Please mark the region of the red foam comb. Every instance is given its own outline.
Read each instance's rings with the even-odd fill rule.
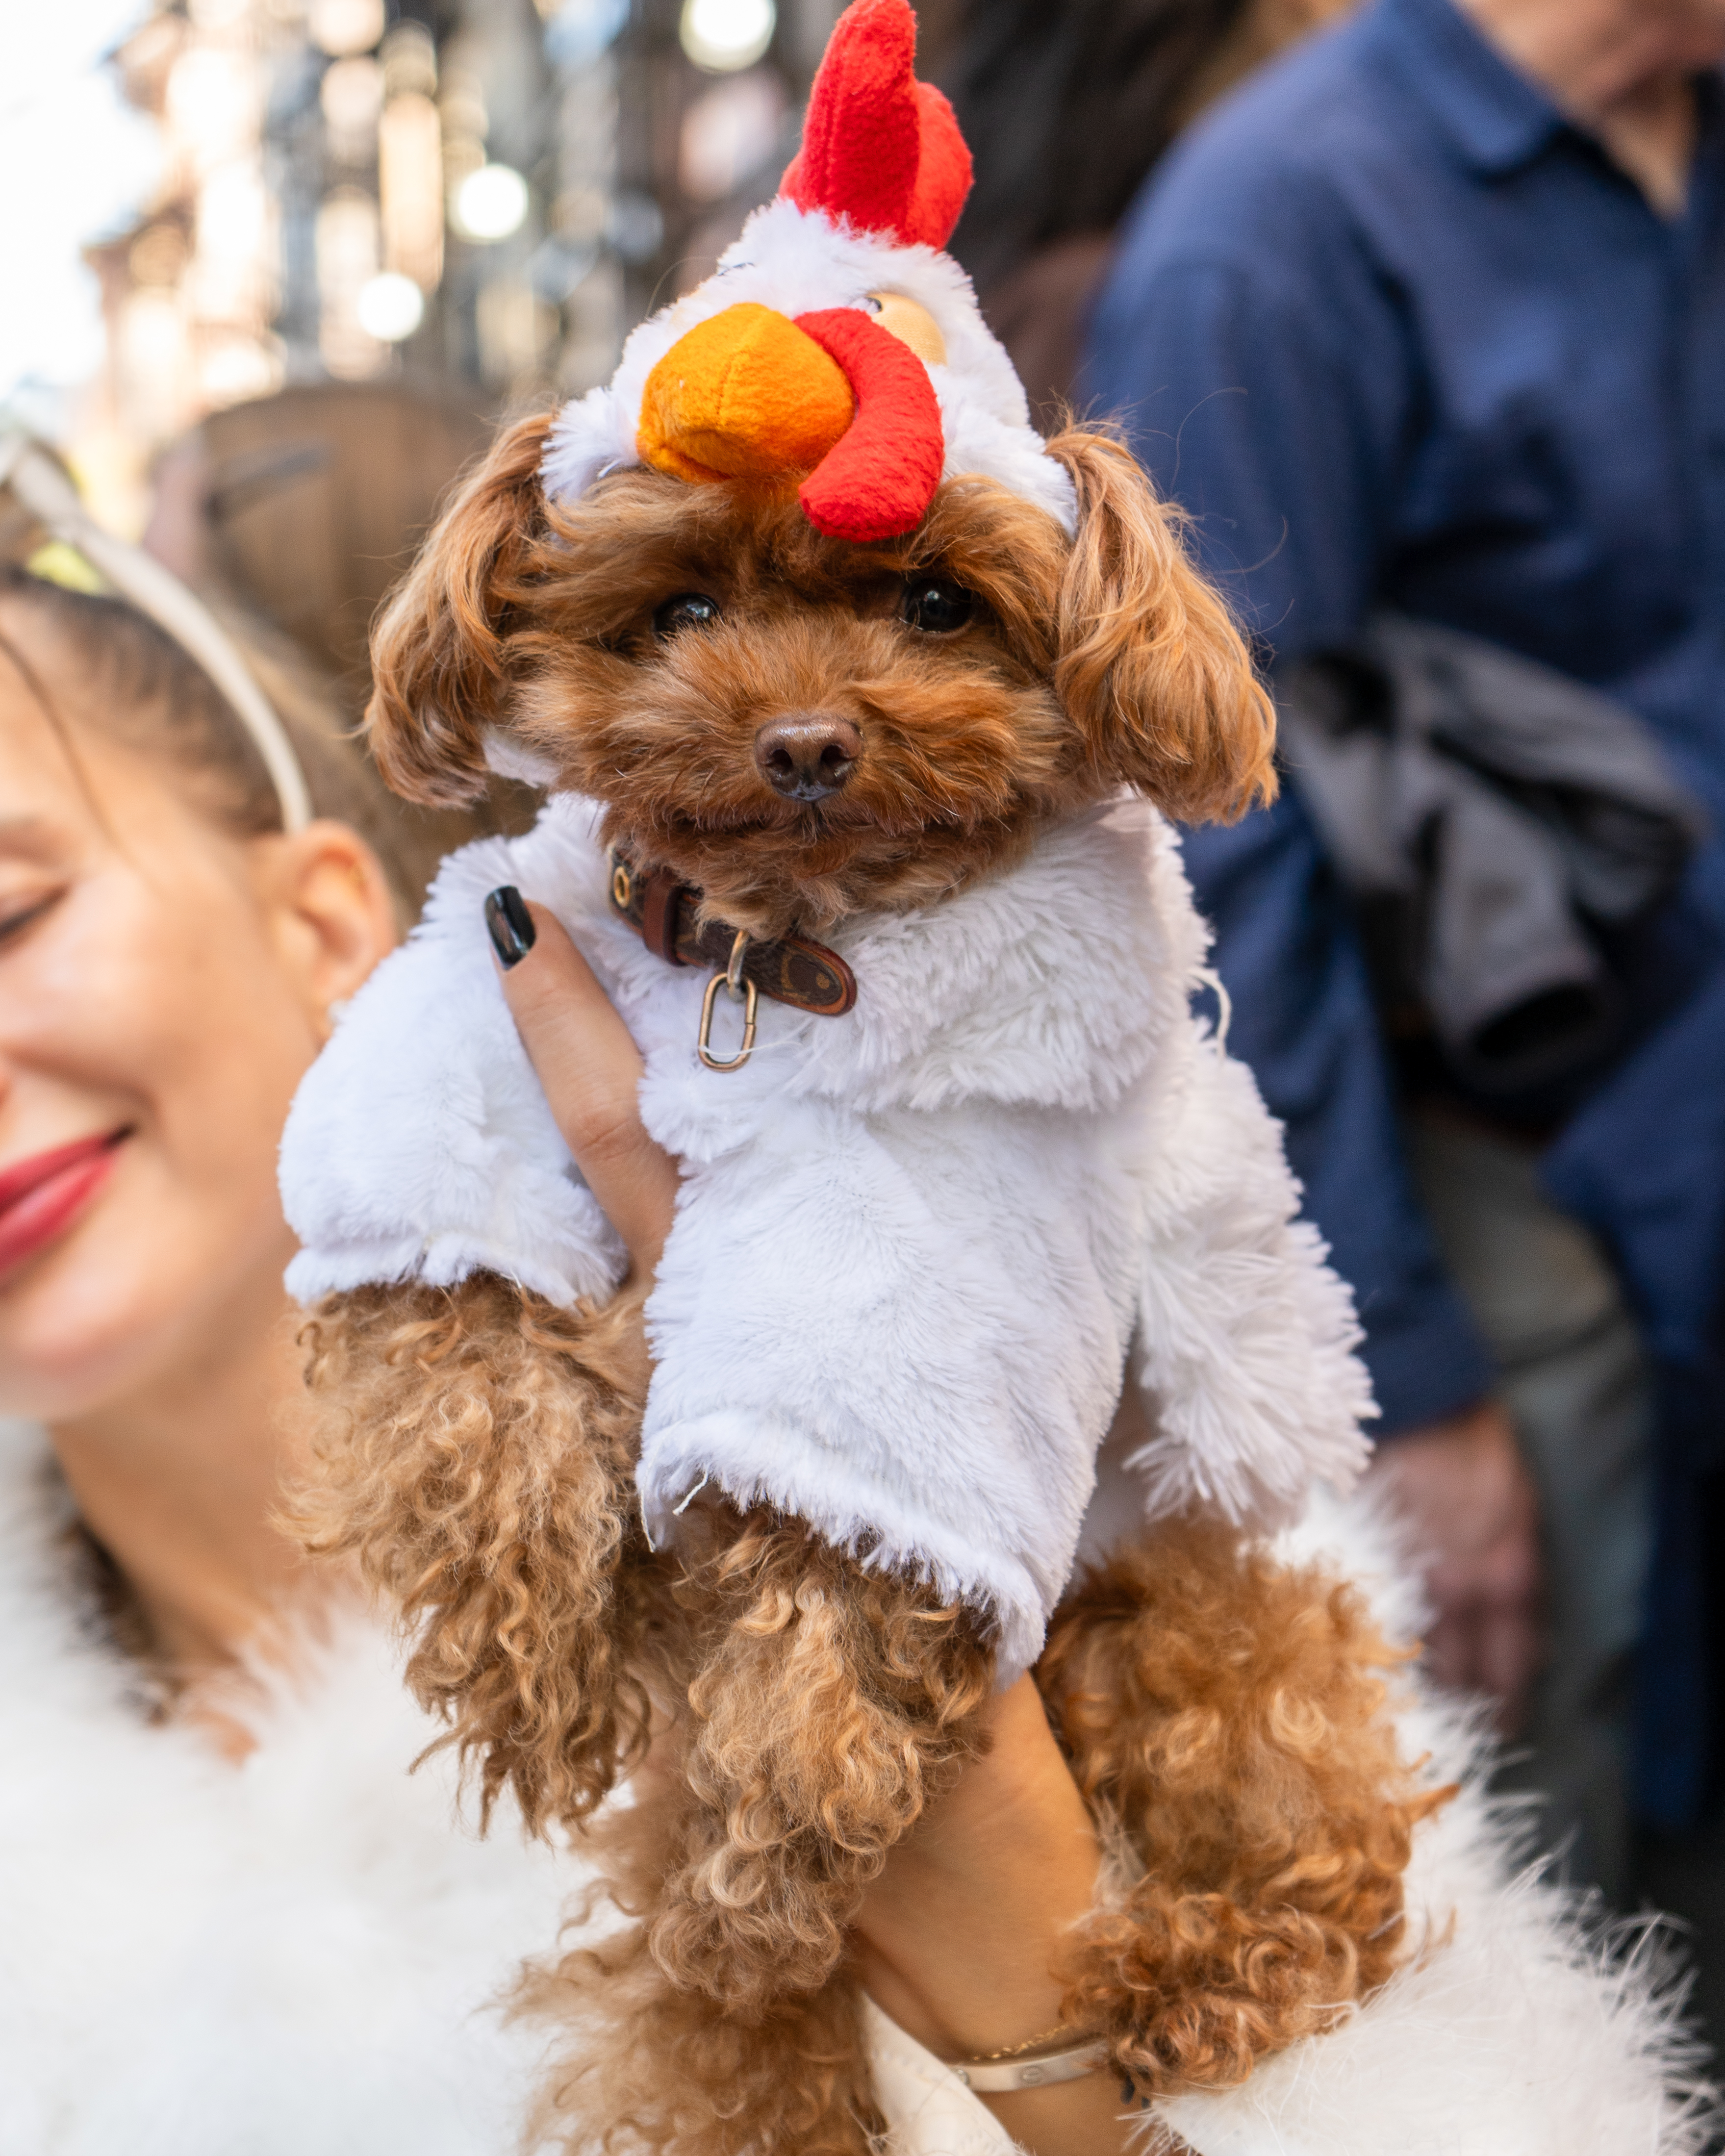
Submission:
[[[939,91],[914,78],[916,19],[907,0],[855,0],[836,23],[813,86],[800,151],[784,175],[780,191],[805,210],[819,209],[864,230],[889,234],[902,243],[943,247],[956,224],[972,182],[972,162],[950,105]]]

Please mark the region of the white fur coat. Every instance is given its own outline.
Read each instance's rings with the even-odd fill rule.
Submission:
[[[6,2156],[515,2156],[542,2062],[544,2034],[507,2022],[500,2007],[523,1959],[554,1950],[565,1907],[591,1880],[578,1857],[526,1841],[506,1802],[483,1841],[464,1823],[448,1755],[408,1770],[435,1731],[407,1698],[397,1656],[382,1631],[351,1609],[318,1641],[302,1637],[291,1675],[263,1670],[222,1702],[256,1743],[236,1766],[196,1726],[153,1719],[136,1670],[110,1643],[70,1533],[71,1506],[40,1430],[0,1419],[0,1627],[8,1676],[0,1692],[0,2151]],[[929,2156],[911,2131],[893,2156]]]
[[[1345,1486],[1365,1455],[1359,1420],[1371,1411],[1348,1292],[1327,1268],[1248,1070],[1224,1055],[1189,1012],[1204,949],[1170,829],[1147,803],[1122,800],[1049,834],[1024,864],[922,912],[856,919],[832,937],[859,983],[855,1010],[834,1019],[762,1001],[753,1060],[735,1073],[704,1069],[695,1051],[705,974],[660,961],[610,910],[593,808],[565,795],[519,841],[484,840],[445,862],[414,936],[364,987],[299,1092],[282,1145],[283,1195],[303,1247],[288,1280],[302,1301],[372,1281],[453,1281],[483,1265],[563,1303],[614,1286],[621,1253],[560,1141],[503,1001],[480,913],[486,891],[508,882],[558,914],[595,967],[644,1051],[643,1117],[685,1172],[677,1216],[647,1312],[655,1359],[639,1478],[646,1522],[657,1536],[702,1482],[799,1514],[839,1546],[910,1568],[999,1618],[1003,1682],[1033,1661],[1070,1571],[1101,1445],[1127,1367],[1153,1408],[1152,1434],[1133,1460],[1146,1516],[1201,1501],[1237,1519],[1286,1519],[1316,1477]]]
[[[151,1723],[128,1666],[103,1639],[65,1545],[69,1508],[39,1432],[0,1421],[0,1627],[8,1670],[0,1697],[0,2148],[6,2156],[511,2156],[540,2053],[531,2034],[507,2027],[495,2008],[521,1958],[552,1946],[561,1901],[584,1879],[576,1861],[523,1844],[506,1815],[483,1844],[460,1826],[447,1763],[406,1772],[431,1731],[407,1701],[382,1635],[354,1619],[243,1708],[258,1748],[236,1768],[189,1727]],[[1240,2090],[1160,2105],[1156,2114],[1206,2156],[1692,2156],[1702,2129],[1661,2084],[1675,2039],[1643,1972],[1602,1975],[1549,1891],[1512,1880],[1504,1835],[1489,1818],[1475,1774],[1466,1796],[1417,1830],[1409,1902],[1430,1948],[1338,2030],[1267,2061]],[[877,2094],[893,2128],[882,2156],[1011,2156],[1011,2141],[951,2072],[871,2007],[865,2010]],[[1404,1717],[1404,1745],[1440,1781],[1476,1769],[1476,1748],[1461,1717],[1421,1705]],[[1354,1508],[1296,1530],[1295,1547],[1333,1548],[1349,1573],[1391,1581],[1380,1537]],[[1386,1612],[1399,1630],[1413,1620],[1392,1586]]]
[[[70,1507],[39,1430],[0,1422],[0,1625],[8,1675],[0,1693],[0,2148],[8,2156],[510,2156],[536,2074],[539,2042],[495,2010],[522,1957],[555,1947],[562,1897],[580,1876],[570,1861],[526,1840],[506,1815],[483,1843],[460,1826],[448,1760],[407,1771],[434,1732],[408,1698],[387,1639],[357,1613],[338,1620],[321,1645],[305,1641],[298,1668],[230,1703],[258,1746],[235,1766],[195,1727],[152,1722],[134,1668],[107,1642],[69,1539]]]

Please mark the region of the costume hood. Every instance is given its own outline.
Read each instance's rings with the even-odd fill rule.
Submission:
[[[724,480],[794,493],[816,530],[855,543],[885,540],[915,528],[943,477],[982,474],[1046,510],[1070,533],[1076,520],[1072,482],[1030,424],[1026,397],[1005,352],[985,326],[969,279],[944,249],[971,186],[971,160],[947,100],[914,75],[916,20],[906,0],[855,0],[838,21],[812,90],[802,146],[773,201],[755,213],[711,279],[633,331],[611,382],[568,404],[551,433],[542,470],[548,497],[572,501],[605,473],[645,463],[694,485]]]

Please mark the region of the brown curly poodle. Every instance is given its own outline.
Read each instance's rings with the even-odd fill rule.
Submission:
[[[673,1553],[648,1548],[631,1480],[648,1378],[639,1291],[564,1311],[484,1275],[450,1291],[376,1287],[330,1299],[309,1328],[325,1474],[306,1502],[316,1546],[357,1553],[412,1630],[412,1684],[477,1767],[487,1804],[508,1786],[532,1828],[586,1826],[633,1928],[535,1979],[531,2000],[588,2034],[547,2102],[572,2144],[711,2156],[861,2156],[877,2123],[857,2035],[846,1934],[887,1853],[977,1746],[994,1669],[988,1617],[834,1551],[793,1517],[697,1504]],[[821,536],[789,499],[628,470],[568,503],[548,503],[537,481],[547,419],[508,431],[450,508],[377,629],[371,737],[391,783],[419,802],[457,803],[482,783],[488,732],[528,746],[606,810],[605,837],[641,872],[667,870],[701,894],[701,912],[762,937],[822,931],[855,911],[917,908],[1014,860],[1050,825],[1127,785],[1179,818],[1232,816],[1271,793],[1273,718],[1240,639],[1128,453],[1106,432],[1069,429],[1049,445],[1076,485],[1077,533],[986,479],[948,480],[911,535],[867,547]],[[1383,1980],[1396,1953],[1408,1834],[1422,1806],[1387,1731],[1380,1672],[1392,1660],[1351,1594],[1314,1573],[1281,1572],[1232,1534],[1173,1529],[1074,1589],[1057,1620],[1038,1678],[1086,1794],[1129,1852],[1132,1874],[1072,1942],[1067,2020],[1106,2035],[1119,2074],[1145,2095],[1233,2080]],[[811,714],[837,785],[791,785],[761,744],[775,717],[804,727]],[[634,1774],[634,1801],[593,1816],[620,1775]]]

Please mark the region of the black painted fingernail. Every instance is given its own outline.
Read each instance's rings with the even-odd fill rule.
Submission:
[[[484,911],[487,927],[500,963],[506,971],[520,963],[534,946],[537,932],[529,910],[517,887],[507,885],[492,891],[485,900]]]

